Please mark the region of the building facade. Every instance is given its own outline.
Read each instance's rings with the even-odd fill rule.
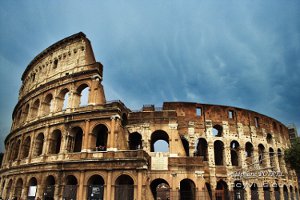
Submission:
[[[157,108],[152,105],[145,105],[140,111],[132,111],[120,101],[106,101],[102,84],[103,72],[103,65],[96,61],[90,42],[83,33],[77,33],[53,44],[35,57],[27,67],[22,76],[22,85],[19,92],[19,98],[12,115],[13,119],[12,128],[5,141],[5,152],[0,173],[0,196],[5,199],[16,197],[18,199],[60,199],[118,200],[189,199],[300,199],[295,172],[289,169],[284,160],[284,150],[290,146],[288,129],[284,124],[272,118],[256,112],[235,107],[184,102],[164,102],[162,108]],[[158,146],[166,147],[163,151]]]

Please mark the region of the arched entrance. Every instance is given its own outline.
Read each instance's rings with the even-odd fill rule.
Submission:
[[[95,137],[95,147],[96,151],[106,151],[107,147],[108,130],[106,126],[102,124],[99,124],[94,128],[92,132]]]
[[[168,182],[163,179],[156,179],[152,181],[150,185],[151,191],[152,191],[153,199],[158,200],[158,199],[162,200],[166,200],[170,199],[170,188]]]
[[[44,200],[54,200],[55,184],[55,180],[53,176],[51,175],[49,176],[48,176],[45,182],[44,196]]]
[[[274,190],[275,200],[280,200],[280,188],[278,184],[277,184],[275,185],[274,186]]]
[[[196,156],[203,156],[203,159],[204,161],[208,161],[208,146],[207,141],[203,138],[199,138],[196,151]]]
[[[235,181],[234,184],[234,200],[243,200],[244,198],[244,192],[245,192],[243,184],[241,181]]]
[[[217,182],[217,185],[215,193],[216,200],[229,200],[228,186],[227,186],[226,182],[225,182],[222,180],[221,180]]]
[[[251,200],[255,200],[259,199],[258,189],[257,184],[253,183],[250,189],[251,189]]]
[[[23,180],[20,178],[19,178],[16,184],[14,196],[18,198],[20,198],[22,193],[23,185]]]
[[[130,176],[126,175],[122,175],[118,177],[115,182],[115,200],[133,200],[134,198],[134,182],[132,178]]]
[[[168,134],[164,131],[160,130],[156,130],[158,131],[153,132],[151,136],[151,144],[150,148],[151,152],[169,152],[169,138]]]
[[[32,177],[29,182],[28,187],[28,191],[27,200],[35,200],[37,188],[37,181],[35,177]]]
[[[104,179],[99,175],[92,175],[94,176],[90,177],[87,183],[87,199],[90,200],[103,200],[104,194]]]
[[[139,132],[133,132],[135,133],[131,133],[129,136],[129,146],[130,150],[135,150],[142,149],[142,138],[141,134],[137,133]]]
[[[264,200],[270,200],[270,188],[268,184],[266,184],[263,186],[264,196]]]
[[[195,200],[195,185],[193,181],[189,179],[183,179],[180,183],[180,200]]]
[[[283,187],[284,200],[288,200],[289,199],[288,190],[287,186],[285,184]]]
[[[214,151],[215,161],[215,165],[224,165],[224,143],[222,141],[218,140],[214,142]]]
[[[66,200],[76,200],[77,192],[77,185],[78,183],[76,177],[72,175],[70,175],[66,177],[65,181],[65,185],[63,195],[63,199]]]
[[[232,166],[239,166],[240,164],[239,156],[240,152],[240,146],[238,142],[234,140],[235,141],[232,141],[230,145],[231,153],[231,160]]]
[[[71,130],[70,144],[70,152],[81,152],[82,146],[83,132],[81,128],[79,127],[73,127]]]

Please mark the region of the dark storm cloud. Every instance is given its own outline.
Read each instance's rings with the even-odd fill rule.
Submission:
[[[249,2],[239,1],[155,1],[155,3],[146,1],[124,1],[102,2],[89,1],[83,4],[79,1],[1,1],[0,11],[1,23],[0,52],[1,82],[1,129],[6,133],[1,133],[2,140],[8,132],[12,110],[17,101],[18,90],[20,85],[20,77],[25,68],[33,57],[53,43],[76,32],[83,31],[91,41],[97,58],[104,66],[104,84],[107,100],[120,99],[130,108],[137,109],[150,102],[160,107],[163,101],[190,101],[231,105],[250,109],[273,117],[285,123],[294,122],[300,127],[299,113],[300,89],[299,77],[300,71],[300,4],[297,0],[285,2],[279,1],[253,1]]]

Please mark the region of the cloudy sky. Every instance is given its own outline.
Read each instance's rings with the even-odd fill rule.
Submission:
[[[121,99],[130,109],[139,109],[144,104],[154,104],[161,107],[163,101],[188,101],[205,103],[230,105],[250,109],[275,118],[284,123],[295,123],[300,131],[300,12],[300,0],[282,1],[278,0],[224,1],[178,1],[174,0],[156,1],[94,1],[61,1],[57,0],[47,1],[24,1],[2,0],[0,4],[0,88],[1,92],[0,113],[0,151],[3,151],[3,141],[10,129],[12,111],[17,102],[19,88],[21,84],[21,75],[31,60],[39,53],[52,44],[65,37],[81,31],[91,40],[96,58],[104,65],[104,84],[107,100]]]

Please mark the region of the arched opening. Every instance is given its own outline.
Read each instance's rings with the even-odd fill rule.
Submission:
[[[43,151],[44,139],[44,135],[43,133],[39,133],[37,137],[36,138],[35,142],[35,146],[33,154],[35,156],[39,156],[41,155]]]
[[[37,181],[35,177],[33,177],[29,180],[28,187],[28,192],[27,199],[30,200],[34,200],[36,195],[37,189]]]
[[[12,186],[12,180],[10,180],[7,185],[6,188],[6,194],[5,192],[6,196],[5,199],[9,199],[10,194]]]
[[[87,199],[90,200],[103,200],[104,192],[104,179],[99,175],[92,175],[94,176],[90,177],[87,183]]]
[[[196,151],[196,156],[203,156],[203,160],[206,161],[208,161],[208,146],[207,141],[203,138],[199,138]]]
[[[40,104],[40,100],[39,99],[35,100],[35,101],[31,108],[31,118],[33,119],[37,117],[38,115],[39,108]]]
[[[63,195],[63,199],[66,200],[76,200],[77,192],[77,185],[78,183],[76,177],[72,175],[68,175],[65,180],[65,185]]]
[[[240,181],[235,181],[234,184],[234,199],[237,200],[243,200],[245,195],[244,192],[245,194],[244,186],[242,182]]]
[[[247,142],[245,146],[245,148],[246,160],[248,165],[252,165],[253,161],[253,145],[249,142]]]
[[[137,132],[133,132],[135,133],[131,133],[129,136],[129,146],[130,150],[135,150],[142,149],[142,136]]]
[[[223,127],[220,125],[214,125],[213,128],[212,133],[213,131],[213,136],[218,137],[222,137],[223,131]]]
[[[16,124],[21,123],[21,118],[22,110],[19,110],[17,114],[15,122]]]
[[[184,180],[180,181],[180,200],[195,200],[196,189],[195,184],[192,180],[188,179],[182,179]]]
[[[270,146],[269,151],[270,165],[273,169],[274,171],[275,165],[274,156],[274,152],[273,147],[272,149]]]
[[[29,119],[26,118],[28,118],[29,110],[29,104],[27,104],[24,111],[22,115],[23,121],[24,122],[25,122]]]
[[[164,131],[160,130],[156,130],[158,131],[153,132],[151,136],[151,152],[169,152],[169,138],[168,134]]]
[[[4,192],[5,190],[5,185],[6,181],[4,180],[3,179],[1,190],[2,191]]]
[[[55,178],[51,175],[49,175],[46,179],[45,183],[44,196],[44,200],[54,200],[55,184]]]
[[[228,187],[226,183],[227,182],[225,182],[222,180],[221,180],[217,182],[216,191],[215,189],[215,194],[216,200],[229,200],[229,196]]]
[[[224,146],[223,142],[222,142],[218,140],[214,142],[214,151],[215,161],[215,165],[224,165]]]
[[[76,101],[77,103],[75,107],[80,107],[87,106],[89,102],[89,90],[90,90],[87,84],[83,84],[81,85],[77,88],[77,90],[78,100]]]
[[[130,176],[126,175],[122,175],[118,177],[115,182],[115,200],[133,200],[134,196],[134,182],[132,178]]]
[[[58,154],[60,152],[61,142],[62,136],[61,131],[57,129],[58,130],[53,131],[53,133],[51,135],[49,150],[49,154]]]
[[[265,152],[265,147],[261,144],[259,144],[258,147],[259,160],[259,164],[261,167],[265,167],[266,166],[265,163],[265,154],[264,156]]]
[[[284,172],[283,171],[283,165],[282,167],[283,163],[283,155],[281,149],[278,148],[277,152],[278,160],[280,171]]]
[[[59,94],[57,100],[57,111],[65,110],[65,109],[69,107],[69,90],[66,88],[62,90]]]
[[[263,188],[264,194],[264,200],[270,200],[270,188],[268,184],[264,184]]]
[[[267,143],[271,144],[272,142],[272,136],[269,132],[266,137]]]
[[[280,188],[277,182],[276,185],[272,186],[274,187],[274,192],[275,200],[280,200]]]
[[[183,145],[186,155],[187,156],[189,156],[189,143],[186,138],[182,137],[181,136],[181,141]]]
[[[13,149],[12,160],[16,160],[18,157],[20,147],[20,143],[21,143],[20,139],[18,139],[15,146],[14,147],[12,146]]]
[[[53,97],[51,93],[49,94],[45,97],[44,105],[44,109],[43,109],[44,111],[44,115],[46,115],[52,112],[53,112]]]
[[[124,128],[128,123],[128,121],[126,113],[123,113],[121,123],[121,124]]]
[[[170,199],[170,188],[168,182],[163,179],[156,179],[151,182],[150,186],[153,197],[153,199],[167,200]]]
[[[293,188],[294,187],[290,186],[290,196],[291,200],[294,200],[294,195]]]
[[[73,127],[70,132],[70,136],[68,138],[68,143],[67,147],[68,151],[73,152],[81,152],[82,146],[83,131],[82,130],[80,127]]]
[[[211,200],[212,198],[212,192],[211,185],[210,184],[206,182],[205,184],[207,192],[208,192],[208,198],[204,198],[206,199],[210,199]]]
[[[238,166],[240,165],[239,156],[240,150],[240,146],[238,142],[234,140],[235,141],[232,141],[230,145],[231,153],[231,160],[232,166]]]
[[[259,197],[258,188],[256,183],[253,183],[250,189],[251,189],[251,200],[255,200],[259,199]]]
[[[288,189],[286,185],[284,185],[283,188],[284,200],[289,200],[289,198]]]
[[[95,147],[96,151],[106,151],[107,147],[108,130],[106,126],[102,124],[98,125],[94,128],[92,132],[93,134],[96,138],[95,143]]]
[[[23,143],[22,151],[21,155],[21,159],[26,158],[28,157],[30,149],[31,140],[30,136],[27,136],[24,142]]]
[[[14,196],[17,197],[18,200],[20,198],[22,194],[23,184],[23,180],[20,178],[19,178],[16,183],[15,189]]]

